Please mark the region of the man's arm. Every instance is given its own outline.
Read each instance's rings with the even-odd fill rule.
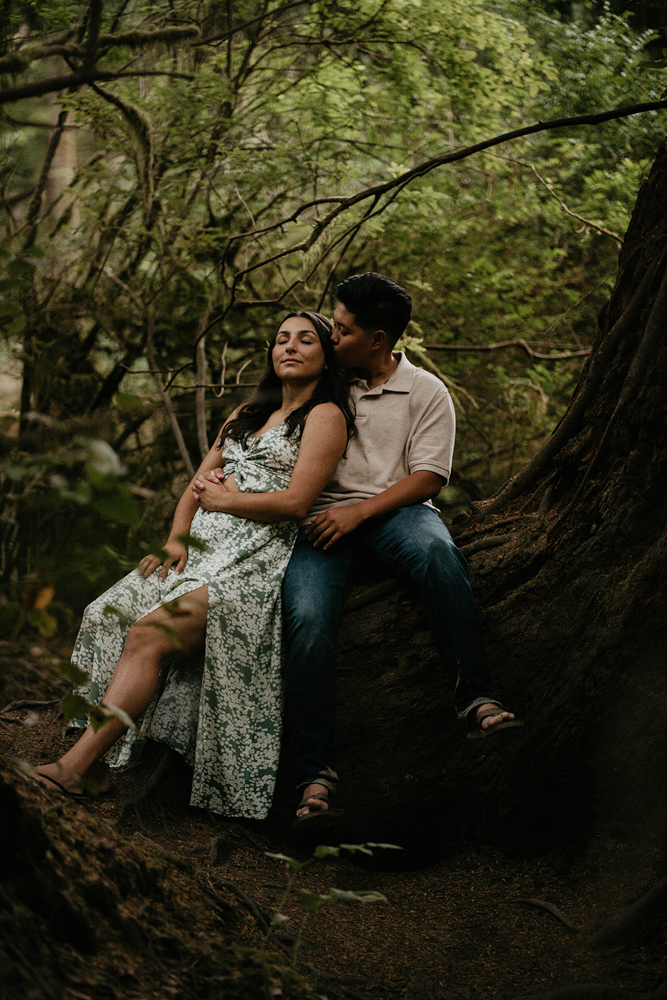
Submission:
[[[446,483],[444,477],[428,470],[418,470],[377,495],[351,505],[333,507],[317,516],[308,526],[307,536],[315,548],[321,548],[326,551],[342,537],[354,530],[367,520],[389,514],[401,508],[424,502],[435,497]]]

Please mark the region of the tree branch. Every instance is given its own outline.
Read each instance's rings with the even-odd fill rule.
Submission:
[[[251,20],[242,23],[236,27],[222,34],[204,39],[196,43],[196,46],[211,44],[215,42],[226,41],[239,32],[246,30],[270,16],[279,15],[294,8],[303,6],[303,0],[292,0],[294,1],[271,11],[266,11],[261,15]]]
[[[390,181],[365,189],[350,197],[327,198],[315,199],[302,204],[290,215],[266,227],[230,236],[229,244],[237,240],[255,238],[297,221],[306,210],[329,204],[336,205],[323,219],[316,221],[310,235],[298,243],[248,267],[235,275],[231,299],[225,310],[210,321],[207,330],[225,318],[235,299],[235,290],[239,280],[244,275],[297,252],[309,250],[324,231],[344,211],[369,198],[377,200],[383,195],[392,192],[394,197],[413,180],[426,174],[437,167],[462,160],[476,153],[514,139],[544,131],[587,124],[594,125],[640,113],[667,108],[667,100],[634,105],[595,114],[559,119],[538,123],[502,134],[452,153],[430,159]],[[380,214],[387,205],[383,205],[369,217]]]
[[[429,159],[389,181],[363,190],[352,196],[315,199],[302,204],[293,213],[268,227],[238,234],[229,239],[241,239],[257,236],[296,221],[306,210],[331,203],[337,206],[315,226],[320,232],[341,212],[370,197],[378,197],[398,187],[403,187],[414,179],[425,175],[437,167],[462,160],[476,153],[514,139],[545,131],[588,124],[595,125],[640,113],[667,108],[667,99],[615,109],[600,113],[552,120],[538,123],[505,133],[453,152]]]
[[[103,7],[103,0],[91,0],[89,7],[89,13],[87,31],[87,39],[83,61],[82,69],[85,71],[92,71],[95,65],[97,59],[98,45]]]
[[[200,451],[203,460],[208,453],[209,448],[206,418],[206,402],[205,398],[206,368],[205,339],[201,332],[206,328],[208,317],[208,312],[204,312],[200,317],[198,325],[196,344],[196,378],[197,384],[195,402],[197,432]]]
[[[170,422],[181,456],[182,460],[190,478],[194,477],[195,470],[188,452],[182,432],[170,397],[163,383],[155,362],[154,345],[154,321],[151,309],[146,308],[123,281],[104,269],[100,268],[102,274],[120,286],[143,315],[145,319],[147,331],[146,344],[146,353],[156,386],[159,392]]]
[[[57,150],[68,115],[68,111],[61,111],[54,131],[50,139],[39,180],[33,194],[28,210],[26,224],[28,231],[22,248],[24,253],[32,246],[35,239],[41,206],[53,159]]]
[[[539,181],[558,203],[563,211],[571,217],[581,222],[586,226],[595,230],[601,234],[608,236],[615,240],[620,247],[623,241],[622,237],[618,234],[590,220],[571,210],[561,199],[551,184],[544,178],[540,174],[536,168],[532,163],[528,163],[509,157],[505,157],[498,154],[490,154],[490,155],[526,168],[531,170]]]
[[[164,386],[160,375],[155,372],[153,378],[160,394],[175,437],[183,463],[190,479],[194,477],[195,471],[170,397]],[[147,358],[152,369],[156,369],[154,350],[154,323],[151,309],[145,311],[147,326],[146,350]]]
[[[524,350],[529,357],[542,360],[560,360],[588,356],[591,352],[591,348],[571,352],[555,353],[548,354],[534,351],[523,338],[484,345],[438,344],[423,344],[427,350],[459,352],[483,352],[499,350],[516,346]]]
[[[190,80],[194,79],[194,74],[184,73],[173,71],[151,71],[147,70],[129,71],[110,71],[97,70],[93,71],[81,71],[25,85],[0,92],[0,105],[67,89],[77,88],[82,85],[98,81],[102,82],[131,77],[160,76],[172,77]]]

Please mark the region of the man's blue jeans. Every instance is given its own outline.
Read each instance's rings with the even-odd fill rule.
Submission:
[[[453,688],[456,710],[462,716],[473,706],[497,700],[490,686],[477,611],[468,576],[466,562],[434,508],[420,504],[401,509],[385,518],[373,521],[341,539],[326,552],[314,548],[301,529],[284,580],[285,698],[294,753],[297,788],[335,771],[335,640],[341,607],[350,590],[358,566],[379,556],[385,566],[389,560],[398,576],[408,575],[417,584],[432,634]],[[325,783],[335,785],[336,777],[333,773]]]

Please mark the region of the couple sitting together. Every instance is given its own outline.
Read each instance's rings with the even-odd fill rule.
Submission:
[[[112,766],[127,762],[136,735],[126,730],[127,717],[140,723],[143,734],[177,749],[194,767],[191,804],[233,817],[265,818],[271,805],[280,749],[283,701],[294,751],[298,824],[324,817],[339,783],[335,769],[335,637],[341,609],[357,568],[380,555],[417,584],[434,639],[453,688],[457,713],[468,720],[469,735],[482,736],[518,723],[491,691],[477,613],[464,560],[431,502],[449,479],[456,423],[450,397],[442,382],[392,350],[410,320],[411,300],[406,290],[380,274],[352,275],[338,287],[333,326],[320,314],[302,311],[287,315],[269,344],[267,370],[252,401],[235,409],[177,505],[165,558],[152,555],[86,609],[72,659],[91,678],[82,692],[110,716],[97,730],[78,719],[84,734],[57,762],[38,767],[35,778],[76,797],[95,784],[101,792],[109,787],[108,769],[97,769],[102,757]],[[180,539],[189,535],[199,541],[188,548]]]

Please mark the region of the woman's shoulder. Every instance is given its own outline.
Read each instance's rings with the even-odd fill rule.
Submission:
[[[336,422],[345,419],[342,411],[336,403],[328,401],[317,404],[311,409],[306,418],[305,427],[310,423],[325,423]]]

